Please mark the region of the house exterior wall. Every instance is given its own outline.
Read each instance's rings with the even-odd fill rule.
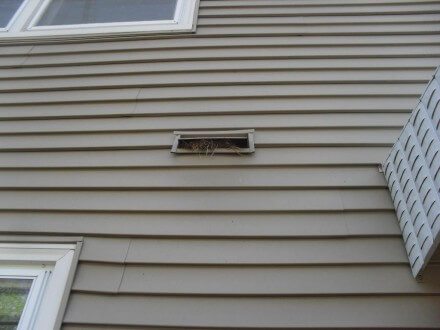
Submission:
[[[1,235],[79,235],[85,238],[63,325],[64,329],[186,328],[401,327],[437,328],[440,324],[440,263],[429,266],[421,283],[413,280],[391,200],[378,164],[383,161],[440,60],[440,1],[388,0],[200,0],[197,30],[194,34],[153,36],[141,39],[54,43],[4,44],[0,46],[0,224]],[[174,130],[247,129],[256,129],[256,154],[248,156],[177,156],[170,153]]]

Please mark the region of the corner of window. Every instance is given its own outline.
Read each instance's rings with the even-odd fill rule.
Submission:
[[[0,42],[26,42],[79,40],[88,39],[130,38],[155,34],[191,33],[195,31],[199,0],[145,0],[140,2],[132,0],[81,0],[77,1],[69,0],[11,0],[6,2],[0,2]]]
[[[2,325],[19,330],[55,329],[60,327],[77,262],[82,242],[70,240],[66,243],[55,242],[45,243],[24,242],[26,243],[6,242],[0,243],[0,329]]]

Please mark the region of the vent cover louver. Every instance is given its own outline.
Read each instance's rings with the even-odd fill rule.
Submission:
[[[439,70],[430,82],[421,99],[383,165],[385,175],[392,197],[403,236],[404,242],[414,277],[419,278],[432,255],[438,246],[440,238],[440,98]]]
[[[218,154],[241,154],[252,153],[255,151],[254,140],[254,130],[236,130],[232,131],[174,131],[175,139],[171,151],[172,153],[193,154],[205,154],[209,155]]]

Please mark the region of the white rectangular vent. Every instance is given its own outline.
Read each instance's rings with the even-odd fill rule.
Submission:
[[[171,152],[175,153],[190,154],[204,154],[208,155],[221,154],[241,154],[252,153],[255,151],[254,142],[254,130],[235,130],[233,131],[175,131],[174,133],[175,137]]]
[[[416,108],[412,113],[400,136],[392,149],[390,154],[383,165],[385,177],[387,181],[395,207],[403,237],[404,242],[414,277],[420,277],[429,260],[439,244],[440,236],[440,127],[440,94],[439,75],[438,71],[429,84]]]

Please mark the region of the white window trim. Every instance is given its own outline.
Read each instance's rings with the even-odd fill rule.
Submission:
[[[0,269],[0,278],[19,279],[32,279],[33,281],[23,310],[21,316],[17,329],[19,330],[24,329],[33,329],[41,302],[42,297],[52,270],[48,267],[37,266],[31,267],[32,266],[24,267],[2,266]]]
[[[76,244],[35,244],[27,243],[23,244],[9,243],[0,243],[0,276],[4,276],[37,277],[34,282],[20,322],[19,330],[24,329],[28,330],[39,329],[55,329],[63,306],[62,302],[69,283],[69,277],[75,266],[73,261],[75,254]]]
[[[168,33],[191,32],[195,31],[196,12],[197,12],[199,0],[177,0],[175,15],[173,20],[142,21],[140,22],[119,22],[67,25],[35,26],[49,4],[51,0],[25,0],[11,20],[6,28],[0,29],[0,40],[14,39],[19,40],[48,39],[70,39],[95,37],[127,37],[136,36],[154,33]]]
[[[26,6],[29,0],[24,0],[15,13],[11,18],[8,23],[5,27],[0,28],[0,33],[3,32],[8,32],[13,24],[15,23],[17,19],[21,14]]]

